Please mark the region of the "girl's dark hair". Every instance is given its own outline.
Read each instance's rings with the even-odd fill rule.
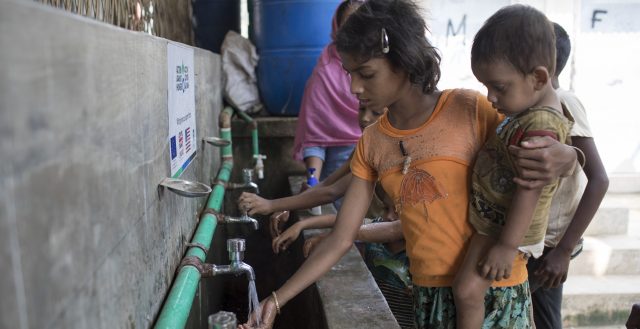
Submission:
[[[336,15],[335,13],[337,23],[338,25],[342,22],[346,9],[351,5],[350,0],[343,0],[339,5],[336,11]]]
[[[500,60],[506,60],[524,75],[531,73],[536,66],[545,66],[552,77],[555,71],[556,55],[555,35],[552,25],[543,13],[533,7],[517,4],[504,7],[491,16],[478,31],[474,39],[471,52],[471,62],[472,66],[482,63],[488,63]]]
[[[338,51],[349,54],[364,61],[374,58],[387,58],[395,68],[399,68],[407,72],[411,83],[420,86],[424,94],[429,94],[435,90],[440,77],[440,57],[436,49],[430,44],[425,35],[427,28],[418,8],[411,0],[368,0],[351,15],[340,29],[337,35],[336,44]],[[388,38],[389,51],[383,54],[382,35],[384,27]]]

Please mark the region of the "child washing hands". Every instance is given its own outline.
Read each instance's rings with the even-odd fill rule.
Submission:
[[[376,198],[384,204],[384,209],[380,216],[375,219],[365,218],[356,238],[357,241],[375,243],[382,243],[389,244],[390,248],[396,252],[404,250],[404,242],[402,235],[400,223],[394,209],[393,201],[385,195],[381,188],[376,188]],[[335,213],[327,215],[315,216],[301,220],[294,224],[278,236],[273,239],[272,246],[274,253],[278,253],[285,250],[299,237],[300,233],[306,229],[332,228],[335,223],[336,217]],[[304,256],[307,257],[312,250],[314,245],[320,242],[326,234],[320,234],[305,241]]]
[[[284,225],[289,219],[289,210],[305,209],[333,202],[343,196],[352,177],[348,161],[335,171],[327,178],[314,187],[307,190],[297,195],[271,200],[263,198],[255,194],[246,192],[242,193],[238,200],[238,205],[240,209],[245,209],[250,217],[256,214],[267,215],[271,214],[270,221],[270,230],[272,238],[276,238],[282,231]],[[360,106],[358,114],[359,127],[363,130],[384,114],[385,109],[375,108]],[[373,205],[373,213],[382,206],[380,202]]]

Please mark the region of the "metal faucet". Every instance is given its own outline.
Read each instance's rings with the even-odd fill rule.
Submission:
[[[255,170],[259,179],[261,180],[264,179],[264,164],[263,160],[267,159],[267,156],[262,154],[254,154],[253,156],[256,161]]]
[[[234,217],[226,215],[218,217],[219,219],[220,217],[219,222],[224,223],[247,223],[252,225],[255,230],[258,230],[259,226],[259,224],[257,220],[253,218],[248,216],[246,212],[240,217]]]
[[[244,168],[242,171],[243,175],[243,183],[228,183],[227,185],[227,189],[241,189],[243,188],[250,189],[254,190],[255,194],[259,194],[259,188],[257,184],[253,182],[253,169],[248,168]]]
[[[245,247],[245,239],[227,239],[227,249],[229,253],[230,264],[228,265],[202,264],[202,272],[201,270],[202,277],[211,277],[226,274],[233,274],[237,276],[246,273],[248,280],[255,281],[255,275],[251,266],[243,262]]]

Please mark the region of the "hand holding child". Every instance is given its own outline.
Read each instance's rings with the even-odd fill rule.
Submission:
[[[569,162],[566,160],[570,157],[578,158],[575,152],[571,147],[561,143],[551,137],[545,136],[543,137],[531,138],[522,142],[521,147],[510,145],[508,150],[514,158],[519,177],[514,177],[514,182],[523,187],[530,189],[541,188],[550,183],[556,178],[572,172],[576,162]]]
[[[553,248],[547,255],[543,256],[541,264],[534,274],[538,277],[541,285],[546,288],[555,288],[566,281],[571,257],[571,253],[558,248]]]
[[[509,247],[500,243],[497,243],[490,248],[485,258],[478,263],[478,271],[481,277],[491,280],[499,281],[503,279],[508,279],[511,274],[511,269],[513,260],[517,252],[517,249]]]

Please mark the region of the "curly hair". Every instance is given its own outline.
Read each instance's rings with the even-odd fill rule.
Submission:
[[[387,58],[394,68],[402,69],[407,73],[412,84],[420,86],[423,93],[428,94],[434,91],[440,78],[440,63],[441,59],[436,48],[432,46],[426,37],[427,27],[417,5],[409,0],[368,0],[363,4],[351,15],[340,29],[337,35],[336,44],[338,51],[349,54],[364,61],[374,58]],[[383,53],[383,28],[388,40],[389,51]]]
[[[345,11],[351,6],[351,2],[349,0],[345,0],[341,2],[336,10],[336,14],[335,14],[338,25],[341,21],[342,22]]]

